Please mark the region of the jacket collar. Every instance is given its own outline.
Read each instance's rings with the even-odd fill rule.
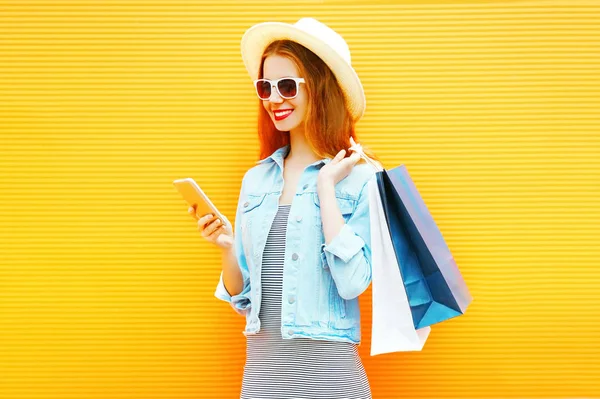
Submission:
[[[283,168],[283,160],[285,156],[289,153],[290,147],[290,143],[279,148],[271,154],[271,155],[256,162],[256,164],[262,164],[268,162],[275,162]],[[330,162],[332,158],[327,157],[313,163],[307,166],[317,166],[321,164],[326,164]]]

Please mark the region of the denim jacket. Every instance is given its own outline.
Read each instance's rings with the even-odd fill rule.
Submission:
[[[332,158],[325,158],[306,167],[301,175],[290,209],[287,225],[283,274],[281,321],[281,333],[284,340],[300,337],[360,344],[361,330],[358,296],[366,290],[371,282],[372,273],[371,264],[368,181],[375,178],[375,169],[367,163],[356,164],[347,177],[335,185],[335,196],[345,224],[329,244],[325,245],[317,186],[317,175],[321,167],[329,162]],[[260,330],[261,322],[258,316],[261,304],[261,274],[262,256],[269,232],[277,211],[283,187],[283,159],[289,151],[290,145],[280,148],[248,170],[243,178],[235,218],[234,243],[236,257],[242,274],[244,283],[243,290],[237,295],[231,296],[224,287],[222,272],[214,295],[220,299],[229,302],[235,311],[246,317],[244,335],[255,334]]]

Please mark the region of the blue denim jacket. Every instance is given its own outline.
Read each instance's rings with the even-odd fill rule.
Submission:
[[[370,285],[372,273],[371,264],[368,181],[375,178],[375,169],[367,164],[356,164],[348,176],[335,185],[335,197],[345,223],[340,231],[329,244],[325,245],[316,178],[321,167],[332,159],[325,158],[306,167],[301,176],[291,205],[287,226],[283,275],[281,322],[281,333],[284,340],[298,337],[355,343],[360,344],[361,334],[358,298]],[[234,243],[236,256],[245,283],[241,293],[231,296],[224,287],[222,273],[214,295],[219,299],[229,302],[235,311],[247,317],[244,335],[255,334],[260,330],[261,322],[258,316],[261,304],[261,275],[262,255],[271,226],[277,212],[283,185],[283,159],[289,151],[290,145],[280,148],[248,170],[243,177],[235,218]]]

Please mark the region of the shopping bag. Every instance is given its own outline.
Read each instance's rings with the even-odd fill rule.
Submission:
[[[409,302],[416,329],[432,325],[463,314],[472,299],[465,282],[438,228],[404,165],[401,165],[390,170],[377,171],[377,183],[385,217]]]
[[[415,335],[408,334],[410,344],[406,345],[406,320],[406,308],[402,306],[403,297],[408,299],[414,326],[424,344],[430,331],[425,329],[431,325],[464,313],[472,298],[440,232],[424,203],[406,169],[403,165],[388,171],[365,155],[360,145],[350,138],[351,150],[356,152],[376,170],[377,193],[370,193],[369,206],[374,211],[370,213],[372,251],[373,335],[372,354],[405,350],[402,346],[420,350],[413,340]],[[387,237],[392,241],[393,252],[381,244]],[[395,272],[396,267],[400,273],[400,280]]]
[[[427,327],[416,330],[414,324],[412,313],[402,279],[384,214],[384,210],[375,179],[368,183],[372,262],[372,327],[371,356],[385,353],[403,351],[421,351],[431,331],[431,327]]]

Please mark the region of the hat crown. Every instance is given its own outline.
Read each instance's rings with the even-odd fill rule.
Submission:
[[[335,51],[349,64],[351,64],[351,55],[348,44],[341,35],[326,25],[313,18],[305,17],[297,21],[294,25],[297,28],[321,40]]]

